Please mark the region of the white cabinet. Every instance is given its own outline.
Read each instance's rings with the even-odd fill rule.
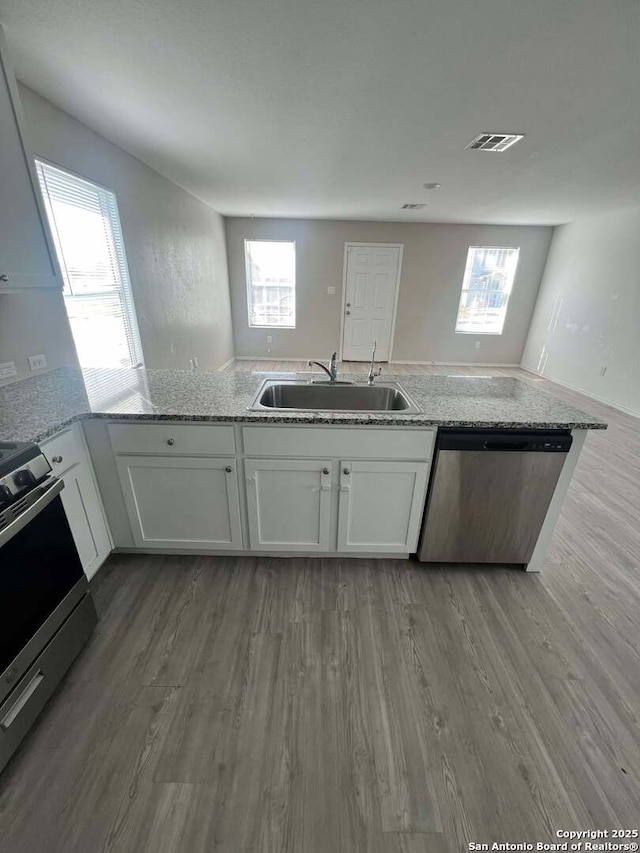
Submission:
[[[115,459],[136,547],[173,550],[196,549],[242,549],[242,541],[236,458],[193,458],[189,457],[120,455]]]
[[[117,472],[111,485],[101,483],[112,517],[117,500],[126,508],[126,529],[115,542],[121,547],[145,550],[214,552],[236,550],[275,553],[328,553],[408,554],[416,551],[435,436],[434,429],[369,427],[205,424],[164,422],[160,424],[112,422],[106,426]]]
[[[7,54],[3,33],[0,27],[0,291],[27,287],[62,287],[50,242],[44,214],[37,187],[32,158],[23,138],[21,111],[16,83],[7,61]]]
[[[84,571],[88,578],[92,577],[110,553],[112,545],[109,531],[105,519],[101,500],[94,479],[92,467],[80,428],[75,426],[63,431],[40,446],[53,470],[54,474],[62,479],[65,485],[61,493],[61,498]]]
[[[274,551],[326,551],[330,549],[330,516],[332,481],[331,474],[331,462],[326,460],[246,459],[245,464],[248,518],[251,549]]]
[[[425,462],[342,461],[340,467],[338,534],[337,548],[341,552],[394,553],[411,553],[416,551],[427,484],[429,465]]]
[[[90,473],[84,465],[75,465],[62,476],[65,486],[60,495],[85,574],[91,579],[111,551],[111,542],[96,487]]]

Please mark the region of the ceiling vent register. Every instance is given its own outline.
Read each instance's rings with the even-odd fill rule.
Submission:
[[[471,141],[464,149],[499,152],[503,152],[521,140],[525,134],[497,133],[485,133],[480,134]]]

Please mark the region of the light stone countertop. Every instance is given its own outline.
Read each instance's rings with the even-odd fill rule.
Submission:
[[[177,370],[89,369],[63,368],[0,387],[0,440],[42,441],[70,423],[90,417],[133,420],[174,420],[316,424],[475,427],[485,428],[604,429],[607,424],[518,378],[462,377],[388,374],[382,380],[398,382],[414,400],[423,413],[410,415],[397,411],[386,413],[352,412],[252,412],[247,410],[264,378],[308,378],[310,374],[268,373],[244,371],[212,372]],[[362,376],[340,376],[362,382]]]

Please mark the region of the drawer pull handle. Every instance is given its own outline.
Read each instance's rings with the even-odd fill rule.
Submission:
[[[60,455],[56,455],[52,456],[52,462],[56,464],[58,464],[62,463],[63,459],[64,458]]]
[[[38,687],[44,678],[42,671],[38,670],[20,696],[0,722],[0,728],[5,731],[9,729]]]
[[[168,444],[166,445],[173,446],[175,443],[175,439],[171,438],[169,438],[166,443]]]
[[[232,473],[233,469],[231,466],[226,466],[225,470],[227,474],[228,473]]]

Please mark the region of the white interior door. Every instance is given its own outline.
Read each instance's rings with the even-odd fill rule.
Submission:
[[[399,281],[401,251],[399,247],[391,247],[371,245],[347,245],[345,249],[346,255],[346,279],[345,290],[342,359],[349,361],[368,361],[371,357],[373,342],[377,341],[376,361],[385,361],[389,360],[397,286]]]

